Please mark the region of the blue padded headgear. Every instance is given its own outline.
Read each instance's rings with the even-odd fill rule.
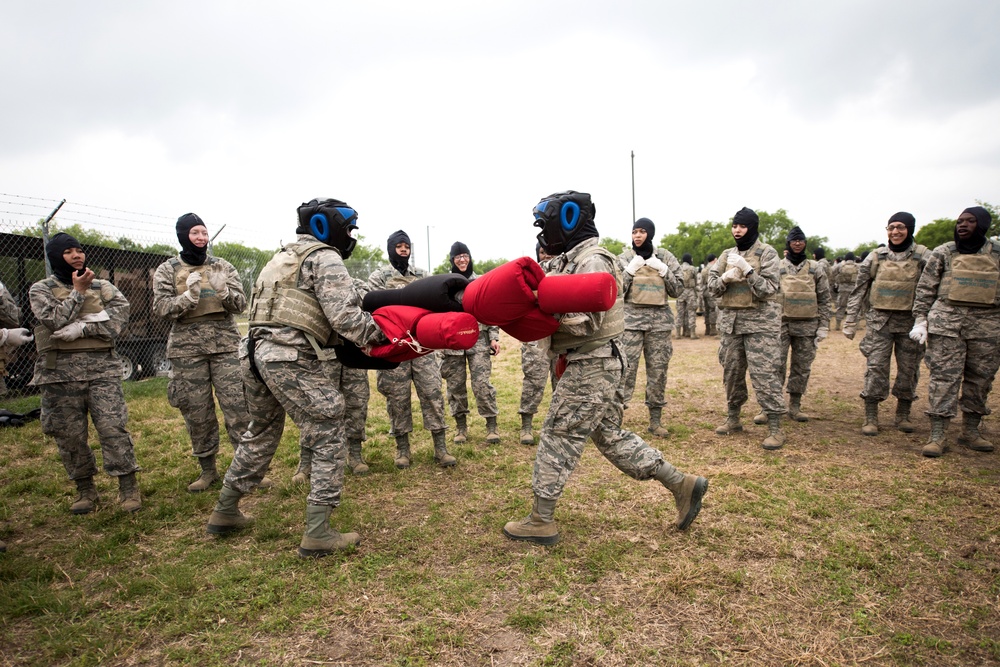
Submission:
[[[594,221],[596,208],[592,202],[589,194],[572,191],[566,191],[551,195],[541,200],[533,209],[534,226],[542,229],[537,236],[539,244],[549,254],[556,255],[566,252],[585,239],[598,236]]]
[[[343,201],[327,198],[311,200],[298,208],[299,225],[296,231],[301,234],[310,234],[319,240],[337,249],[340,253],[343,259],[347,259],[351,254],[357,242],[352,236],[353,230],[357,229],[357,212]]]

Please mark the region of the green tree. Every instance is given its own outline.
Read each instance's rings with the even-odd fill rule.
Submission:
[[[696,223],[679,222],[676,233],[662,235],[658,247],[666,248],[679,259],[686,253],[690,253],[695,261],[699,263],[710,253],[717,255],[727,247],[732,247],[734,243],[729,224],[707,221]]]
[[[212,244],[212,254],[227,261],[235,267],[239,275],[244,291],[248,298],[252,294],[254,283],[261,270],[274,254],[274,250],[262,250],[248,247],[240,243],[234,242],[220,242]]]
[[[616,256],[620,255],[626,249],[626,243],[610,237],[603,237],[598,244]],[[627,247],[631,247],[631,243],[629,243]]]

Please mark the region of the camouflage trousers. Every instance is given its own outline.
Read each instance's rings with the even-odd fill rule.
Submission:
[[[554,392],[549,410],[542,427],[533,473],[532,485],[535,496],[552,500],[558,499],[580,458],[588,438],[592,438],[600,453],[617,468],[633,479],[645,480],[654,476],[661,465],[668,465],[660,451],[651,447],[636,434],[622,428],[623,410],[623,375],[627,362],[623,358],[609,357],[578,360],[569,363]]]
[[[369,378],[367,369],[350,368],[337,362],[340,371],[332,371],[331,375],[334,382],[333,386],[343,396],[345,405],[344,423],[345,427],[345,435],[348,442],[354,441],[363,442],[366,438],[366,424],[370,394]],[[312,452],[300,442],[300,466],[311,470],[312,458]]]
[[[396,369],[377,371],[376,389],[386,398],[387,409],[391,424],[391,436],[397,436],[410,433],[413,429],[412,413],[411,382],[416,391],[422,414],[424,428],[432,432],[445,429],[444,401],[441,386],[441,376],[438,353],[432,353],[413,360],[401,363]]]
[[[676,300],[677,312],[676,326],[682,331],[691,334],[696,333],[697,297],[694,288],[685,288]]]
[[[718,314],[718,307],[716,298],[711,296],[706,295],[703,297],[704,307],[704,318],[707,330],[709,325],[713,327],[717,324]]]
[[[666,405],[665,394],[669,365],[673,351],[671,331],[643,331],[626,329],[621,339],[628,364],[623,392],[625,406],[629,404],[634,393],[640,356],[644,355],[646,372],[645,403],[650,408],[661,408]]]
[[[983,416],[992,413],[986,403],[1000,364],[1000,339],[968,339],[930,334],[928,338],[926,360],[930,372],[928,392],[929,408],[925,414],[946,418],[956,417],[956,404],[965,413]]]
[[[496,417],[498,413],[495,387],[491,384],[492,360],[490,353],[488,332],[482,331],[476,345],[462,354],[442,354],[441,374],[446,384],[448,402],[452,416],[467,415],[469,411],[466,364],[472,381],[472,388],[476,401],[478,414],[482,417]]]
[[[556,378],[554,373],[550,372],[552,364],[548,357],[547,351],[535,342],[521,344],[521,364],[523,377],[519,413],[532,415],[536,413],[544,395],[546,383],[551,374],[553,391],[556,385]]]
[[[843,284],[839,289],[834,296],[835,304],[835,318],[842,321],[845,317],[850,294],[852,290],[852,285],[848,284]]]
[[[817,347],[814,335],[804,336],[798,336],[790,335],[787,326],[782,326],[780,338],[779,363],[779,377],[783,383],[787,377],[786,389],[789,394],[805,394],[811,372],[811,366],[815,359],[817,352]],[[789,365],[789,351],[791,351],[791,360]]]
[[[88,443],[88,412],[98,434],[104,469],[109,475],[117,477],[130,474],[140,470],[136,460],[133,441],[127,428],[128,414],[120,378],[41,384],[41,431],[55,440],[66,472],[71,480],[93,477],[97,472],[95,455]]]
[[[891,394],[900,400],[913,401],[917,399],[916,393],[920,371],[920,363],[924,356],[924,346],[910,339],[907,332],[894,333],[887,331],[888,327],[878,330],[868,327],[858,349],[866,358],[866,366],[863,389],[860,395],[861,399],[881,402],[886,400],[889,394],[891,358],[895,355],[897,371]]]
[[[780,374],[780,342],[770,333],[753,333],[740,335],[723,334],[720,343],[718,357],[723,369],[723,376],[728,406],[741,406],[747,402],[749,396],[746,380],[748,369],[756,399],[765,414],[782,414],[786,412],[782,389],[783,378]]]
[[[222,353],[188,357],[172,358],[167,393],[169,404],[181,411],[191,440],[193,456],[201,458],[216,455],[219,449],[220,437],[215,401],[217,400],[222,411],[228,437],[234,449],[238,447],[249,423],[240,362],[235,353]]]
[[[258,486],[268,469],[281,440],[287,414],[300,429],[300,447],[309,451],[311,463],[310,489],[307,504],[337,507],[340,502],[347,452],[344,428],[345,402],[336,385],[341,366],[340,362],[303,358],[293,361],[256,362],[256,366],[263,383],[253,374],[248,357],[241,360],[251,422],[225,476],[224,485],[245,495]]]

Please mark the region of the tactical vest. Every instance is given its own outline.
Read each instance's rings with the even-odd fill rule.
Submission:
[[[558,331],[551,335],[551,350],[557,354],[569,352],[585,353],[597,349],[613,339],[622,335],[625,329],[623,300],[621,286],[621,273],[617,258],[601,246],[593,246],[582,251],[573,263],[569,264],[563,269],[562,274],[576,274],[576,268],[586,260],[595,255],[603,255],[610,261],[618,290],[618,295],[614,304],[610,310],[606,312],[600,328],[588,336],[578,336]]]
[[[411,283],[419,278],[419,276],[410,274],[405,275],[401,274],[397,271],[395,275],[387,281],[384,289],[399,289]]]
[[[51,370],[56,369],[56,358],[60,352],[73,352],[107,350],[114,348],[114,342],[94,337],[82,337],[72,341],[65,341],[52,337],[52,332],[46,325],[38,324],[33,331],[37,353],[46,355],[45,368]],[[95,279],[85,294],[83,304],[78,315],[99,314],[105,310],[104,305],[114,297],[114,290],[109,282]],[[73,290],[62,285],[50,277],[45,283],[58,301],[62,302],[69,298]]]
[[[921,272],[921,261],[928,249],[924,246],[916,244],[910,257],[904,260],[888,260],[889,248],[879,248],[873,251],[873,258],[870,267],[870,274],[872,281],[869,298],[871,307],[878,310],[905,312],[912,311],[916,288]]]
[[[951,305],[984,308],[997,306],[998,284],[1000,280],[1000,269],[997,264],[1000,257],[1000,244],[988,240],[984,247],[988,251],[974,254],[958,254],[954,241],[947,244],[951,255],[950,264],[943,274],[938,294],[939,298],[946,298]]]
[[[255,283],[249,313],[250,326],[287,326],[302,331],[319,356],[324,357],[319,348],[331,347],[341,340],[333,330],[318,300],[313,291],[299,288],[298,284],[302,264],[311,253],[322,248],[332,248],[327,244],[316,241],[289,244],[273,257],[263,269]]]
[[[225,276],[225,270],[220,262],[209,262],[200,266],[188,265],[176,257],[169,260],[174,272],[176,293],[178,297],[188,291],[186,282],[191,272],[197,271],[201,273],[200,294],[199,301],[195,308],[185,313],[178,321],[185,324],[201,321],[217,321],[226,319],[228,315],[221,300],[217,295],[215,290],[211,285],[209,277],[214,274],[220,274]]]
[[[682,274],[682,280],[684,288],[695,288],[697,284],[697,269],[692,266],[685,267],[681,266]]]
[[[845,260],[842,264],[838,272],[837,281],[838,285],[853,285],[856,281],[858,273],[858,264],[852,260]]]
[[[745,277],[741,280],[736,282],[728,283],[725,291],[722,295],[719,302],[720,307],[736,309],[747,309],[755,307],[761,300],[752,291],[748,282]],[[748,262],[755,272],[759,272],[763,248],[758,241],[752,248],[753,253],[743,258]],[[738,252],[737,248],[730,248],[722,252],[716,264],[719,275],[724,274],[728,267],[728,256],[730,252]]]
[[[810,260],[805,260],[806,264],[804,269],[794,273],[783,268],[780,277],[780,288],[783,304],[783,318],[791,320],[808,320],[819,317],[815,275],[818,267]]]
[[[663,278],[655,269],[644,265],[638,270],[633,278],[628,294],[624,296],[624,301],[630,304],[640,306],[663,306],[667,303],[665,286]]]

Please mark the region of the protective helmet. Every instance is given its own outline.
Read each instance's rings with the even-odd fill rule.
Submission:
[[[534,207],[533,212],[535,220],[533,224],[541,230],[537,237],[538,241],[548,254],[557,255],[565,252],[584,240],[598,235],[594,222],[596,210],[589,194],[572,191],[567,191],[553,194],[543,199]]]
[[[319,240],[337,249],[345,260],[350,256],[357,242],[352,236],[354,230],[358,229],[357,223],[358,213],[345,202],[329,198],[313,199],[297,208],[299,224],[296,233],[310,234]]]

